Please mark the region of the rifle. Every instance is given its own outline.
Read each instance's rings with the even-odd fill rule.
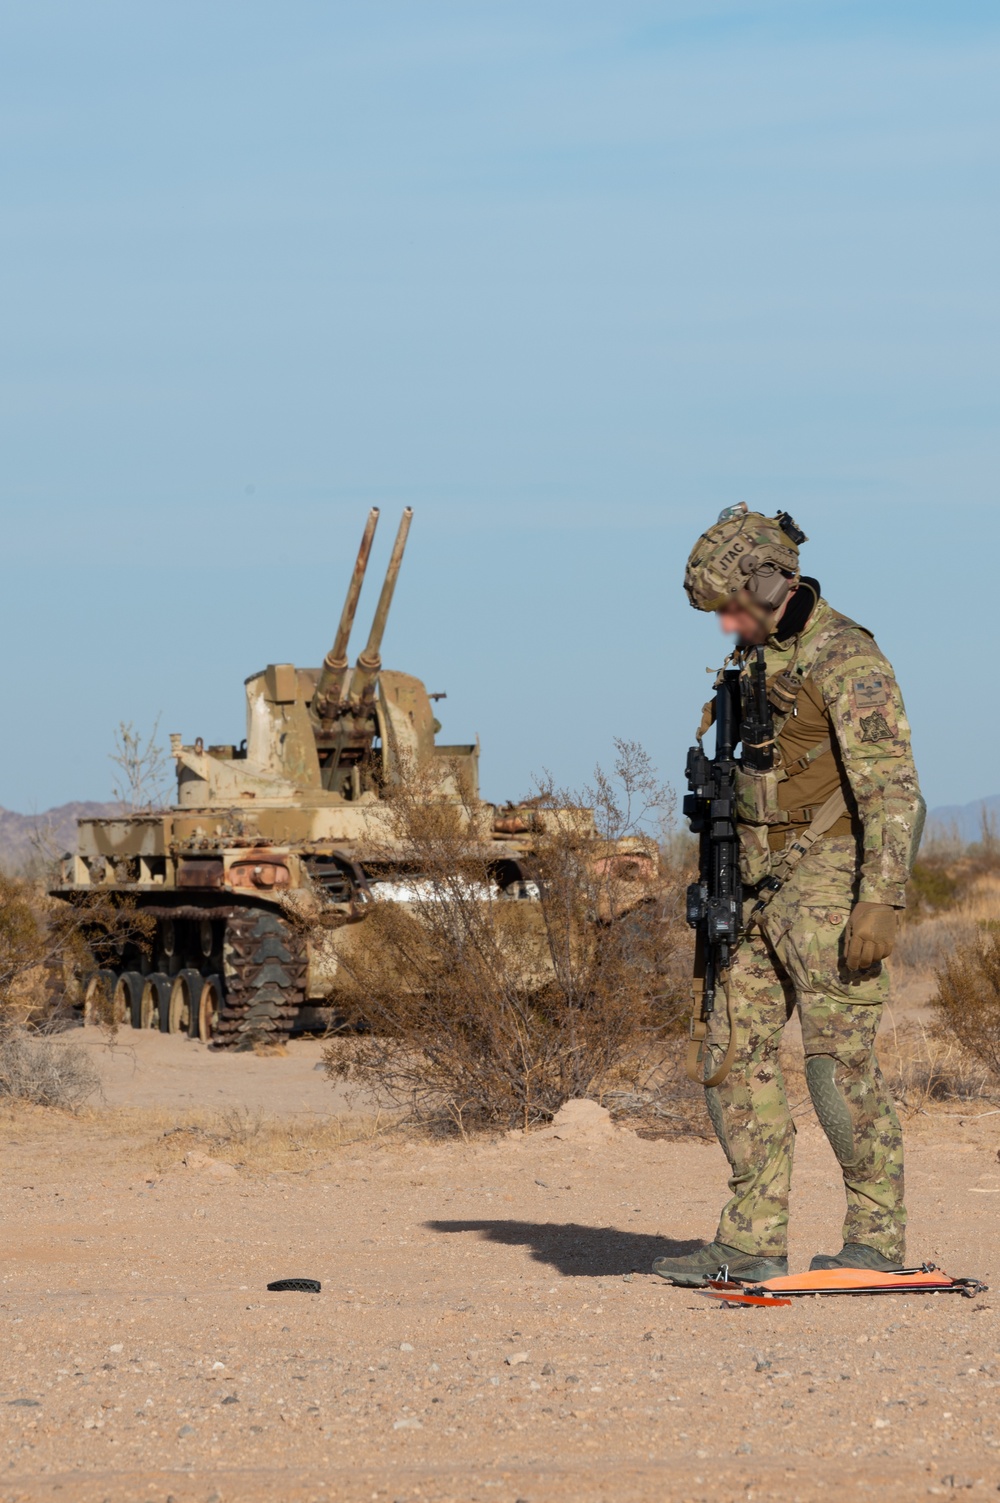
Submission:
[[[770,771],[774,767],[775,753],[775,741],[773,717],[769,701],[764,647],[758,645],[747,673],[743,678],[742,717],[740,728],[741,754],[742,765],[758,772]]]
[[[731,1024],[729,1045],[723,1063],[707,1080],[702,1073],[702,1052],[719,987],[742,933],[743,890],[740,874],[739,836],[736,820],[736,745],[741,742],[745,765],[762,771],[774,766],[774,727],[768,702],[764,648],[758,647],[747,675],[739,668],[724,668],[716,681],[714,756],[709,758],[700,743],[689,750],[686,766],[688,789],[682,806],[693,833],[699,835],[699,877],[687,890],[686,917],[696,936],[691,1031],[686,1073],[691,1080],[710,1087],[720,1084],[730,1070],[734,1048],[734,1032]]]

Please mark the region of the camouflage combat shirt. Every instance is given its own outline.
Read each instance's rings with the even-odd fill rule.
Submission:
[[[781,807],[820,802],[841,782],[850,812],[850,821],[859,841],[860,900],[905,907],[905,888],[922,830],[925,808],[912,755],[909,724],[893,670],[868,631],[828,606],[814,580],[803,580],[778,630],[765,647],[768,678],[791,672],[801,685],[799,697],[803,722],[809,717],[833,743],[832,751],[814,762],[807,772],[780,785]],[[775,716],[777,738],[785,763],[803,753],[796,715]]]

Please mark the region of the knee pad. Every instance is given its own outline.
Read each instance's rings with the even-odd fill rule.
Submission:
[[[806,1074],[809,1091],[816,1114],[840,1164],[845,1167],[854,1161],[855,1155],[853,1122],[849,1104],[835,1082],[836,1061],[832,1056],[816,1055],[806,1060]]]

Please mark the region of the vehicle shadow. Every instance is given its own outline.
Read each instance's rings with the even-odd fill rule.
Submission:
[[[613,1227],[600,1228],[573,1223],[539,1223],[510,1220],[470,1220],[437,1220],[424,1223],[426,1229],[442,1233],[479,1233],[480,1239],[505,1246],[523,1246],[529,1248],[534,1261],[549,1265],[565,1275],[598,1277],[636,1272],[649,1273],[655,1257],[687,1254],[704,1244],[698,1240],[675,1240],[659,1235],[622,1231]]]

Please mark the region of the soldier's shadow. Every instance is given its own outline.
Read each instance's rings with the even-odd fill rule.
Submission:
[[[436,1220],[425,1223],[427,1229],[443,1233],[478,1233],[480,1239],[504,1246],[521,1246],[529,1248],[533,1259],[554,1268],[564,1275],[596,1277],[650,1272],[655,1257],[684,1255],[703,1245],[699,1240],[673,1240],[663,1236],[622,1231],[613,1227],[599,1228],[573,1223],[559,1224],[509,1220],[470,1220]]]

